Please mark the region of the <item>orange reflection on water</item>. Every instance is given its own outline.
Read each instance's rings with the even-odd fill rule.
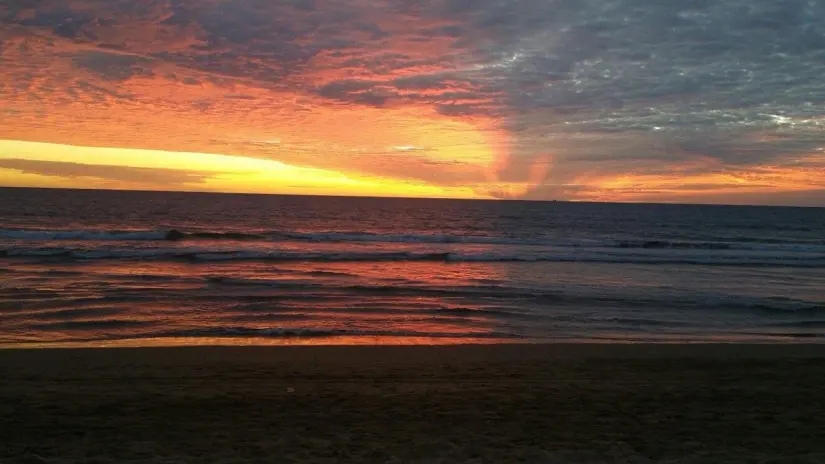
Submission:
[[[490,263],[446,263],[442,261],[385,262],[286,262],[244,261],[209,263],[138,261],[101,261],[70,265],[50,264],[21,266],[21,272],[48,272],[54,276],[47,283],[38,278],[36,286],[56,293],[46,306],[17,315],[14,322],[20,329],[19,346],[100,346],[251,345],[305,345],[393,344],[402,345],[514,342],[500,335],[504,331],[488,305],[470,294],[504,279],[503,268]]]
[[[256,346],[410,346],[457,345],[523,344],[532,342],[524,340],[506,340],[489,338],[409,337],[349,336],[328,337],[255,338],[251,337],[244,338],[228,337],[193,337],[133,339],[116,340],[95,342],[39,342],[12,344],[8,345],[0,344],[0,349],[64,348],[131,348],[213,346],[219,347]]]

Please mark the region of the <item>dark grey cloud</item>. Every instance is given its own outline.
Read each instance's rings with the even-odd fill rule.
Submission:
[[[320,87],[317,92],[320,95],[329,98],[343,100],[358,98],[359,95],[373,91],[380,83],[375,81],[351,79],[334,81]]]
[[[13,158],[9,159],[0,159],[0,169],[9,169],[24,173],[69,178],[95,178],[99,179],[162,186],[190,184],[199,184],[216,175],[216,173],[168,169],[131,167],[89,164],[68,162],[44,161]]]
[[[135,76],[150,76],[154,74],[148,66],[149,60],[144,57],[96,51],[89,51],[77,54],[73,58],[73,62],[75,66],[95,73],[99,75],[105,80],[121,81],[129,79]]]
[[[508,125],[525,129],[516,133],[518,150],[510,156],[509,164],[531,165],[539,149],[556,150],[556,165],[567,159],[591,156],[620,160],[638,157],[666,162],[675,157],[711,157],[731,165],[750,165],[773,161],[776,157],[805,153],[825,144],[823,113],[825,85],[819,77],[825,69],[825,3],[804,0],[708,1],[676,2],[652,0],[498,1],[478,1],[476,13],[467,13],[475,30],[487,29],[490,46],[476,50],[481,63],[476,72],[494,82],[506,96],[500,103],[508,115]],[[574,135],[563,147],[545,142],[545,136]],[[605,139],[610,146],[603,147],[598,140],[576,140],[582,133]],[[771,141],[757,140],[756,134],[771,134]],[[633,136],[633,141],[625,144],[623,138]]]
[[[407,90],[419,90],[440,89],[444,89],[449,87],[445,81],[449,78],[448,76],[435,74],[427,74],[425,75],[416,75],[401,77],[392,81],[392,85],[398,89]]]
[[[454,116],[458,117],[462,116],[483,115],[489,115],[491,112],[489,107],[478,105],[462,103],[439,103],[436,107],[438,113],[448,116]]]

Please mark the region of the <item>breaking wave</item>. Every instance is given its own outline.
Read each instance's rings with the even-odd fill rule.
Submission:
[[[197,262],[254,261],[288,262],[293,261],[338,262],[426,261],[437,262],[569,262],[635,264],[685,264],[717,266],[750,266],[825,267],[825,253],[795,253],[791,254],[750,252],[722,253],[701,249],[694,252],[665,253],[637,252],[619,250],[612,252],[597,249],[557,250],[524,250],[504,248],[482,252],[464,251],[405,251],[383,250],[349,251],[234,250],[211,250],[207,248],[166,248],[136,249],[52,247],[36,248],[13,247],[0,250],[0,257],[13,257],[70,260],[118,260],[133,259],[156,260],[181,260]]]
[[[279,232],[254,233],[227,231],[208,231],[186,232],[175,229],[132,231],[108,230],[66,230],[0,229],[0,239],[36,241],[262,241],[297,241],[327,243],[365,242],[384,243],[439,244],[517,245],[583,248],[663,249],[732,250],[825,251],[825,240],[817,241],[737,238],[712,241],[668,240],[581,239],[547,238],[530,238],[487,236],[430,234],[383,234],[364,232],[323,232],[319,233]]]

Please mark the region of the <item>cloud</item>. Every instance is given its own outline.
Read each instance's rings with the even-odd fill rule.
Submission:
[[[659,0],[392,0],[234,1],[22,0],[0,5],[0,97],[13,120],[0,129],[0,138],[27,137],[34,140],[214,152],[233,152],[309,166],[454,185],[488,183],[491,192],[506,184],[525,184],[520,194],[530,198],[580,199],[604,191],[593,183],[621,177],[711,175],[721,172],[754,172],[781,165],[785,178],[776,177],[763,186],[769,190],[822,166],[811,158],[825,143],[825,60],[825,3],[800,0],[663,1]],[[432,147],[422,152],[398,152],[381,148],[408,145]],[[265,138],[283,139],[280,147],[262,147],[253,141]],[[643,198],[644,185],[624,191],[625,198]],[[488,153],[469,163],[469,153]]]
[[[520,15],[518,6],[531,2],[509,2],[514,12],[498,26],[503,47],[494,48],[489,55],[492,62],[482,71],[499,77],[498,81],[507,96],[508,124],[529,128],[516,134],[517,144],[527,148],[510,154],[509,163],[529,165],[535,161],[531,153],[541,138],[572,136],[564,145],[542,144],[553,151],[558,165],[572,158],[597,157],[617,162],[645,158],[651,169],[677,158],[712,157],[730,166],[748,166],[806,153],[824,144],[822,111],[811,106],[812,101],[822,98],[825,88],[816,77],[823,65],[812,61],[812,54],[825,53],[825,41],[816,35],[825,31],[825,16],[822,5],[802,1],[710,2],[601,1],[549,2],[535,4],[532,17]],[[769,141],[756,139],[758,135],[785,136]],[[511,34],[517,24],[520,32]]]
[[[374,106],[381,106],[387,102],[390,96],[386,93],[382,94],[377,82],[362,80],[340,80],[327,83],[318,89],[318,95],[328,98],[341,101]]]
[[[121,81],[126,80],[138,75],[149,76],[153,74],[151,70],[147,65],[150,61],[143,57],[96,51],[81,52],[73,57],[73,64],[79,68],[85,69],[95,73],[105,80]]]
[[[0,169],[6,169],[18,171],[23,173],[68,178],[92,178],[113,181],[161,186],[180,186],[184,184],[201,184],[210,178],[215,177],[216,173],[156,168],[147,168],[105,165],[33,160],[11,158],[9,159],[0,159]]]

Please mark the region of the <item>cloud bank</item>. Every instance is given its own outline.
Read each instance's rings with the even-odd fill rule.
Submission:
[[[0,169],[6,169],[13,170],[28,174],[70,178],[90,178],[111,181],[115,181],[138,185],[179,187],[190,184],[200,184],[213,177],[215,173],[157,168],[149,168],[103,165],[68,162],[61,162],[9,158],[0,160]]]

